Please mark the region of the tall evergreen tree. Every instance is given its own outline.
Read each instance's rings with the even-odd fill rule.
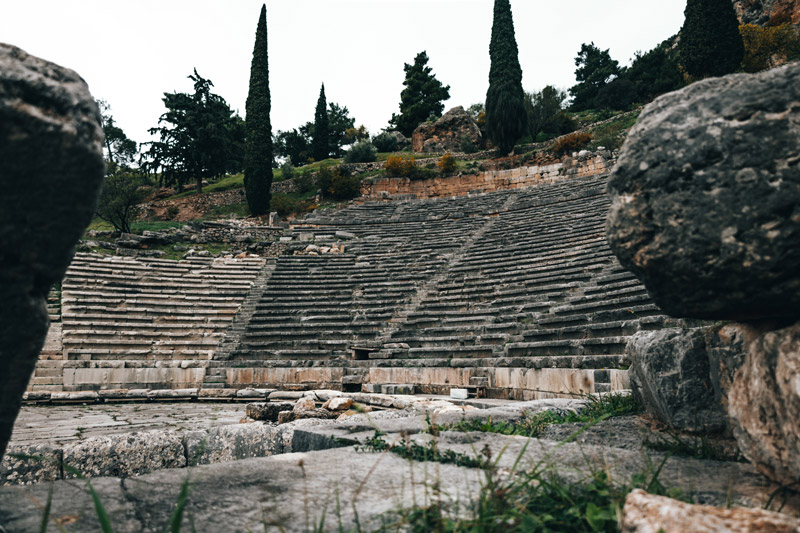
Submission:
[[[688,0],[685,12],[685,21],[680,33],[679,50],[681,64],[693,78],[702,78],[712,76],[720,76],[734,72],[739,69],[744,55],[743,41],[738,29],[739,23],[732,2],[728,0]]]
[[[313,156],[316,161],[327,159],[330,153],[330,145],[329,140],[330,132],[324,84],[324,82],[321,87],[320,93],[315,112],[314,128],[314,132],[312,148]]]
[[[400,115],[393,114],[389,124],[406,136],[411,136],[418,125],[430,118],[441,118],[444,107],[442,102],[450,98],[449,90],[450,86],[444,86],[435,76],[432,72],[432,68],[427,66],[429,58],[425,50],[416,56],[413,65],[405,64],[404,69],[406,74],[404,82],[405,89],[401,92]]]
[[[486,125],[488,137],[498,148],[501,153],[507,153],[512,150],[517,140],[523,136],[527,130],[527,115],[524,102],[525,96],[522,86],[522,72],[518,58],[518,49],[515,37],[511,8],[509,0],[495,0],[493,25],[490,46],[490,54],[491,64],[489,76],[489,87],[486,100]]]
[[[266,8],[264,3],[261,10],[257,28],[252,61],[248,96],[246,102],[246,132],[244,181],[246,198],[251,214],[257,216],[269,212],[271,196],[273,150],[270,117],[271,106],[269,84]]]

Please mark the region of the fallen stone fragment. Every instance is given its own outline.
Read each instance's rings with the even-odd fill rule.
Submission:
[[[306,396],[307,397],[300,398],[294,405],[292,410],[296,413],[313,410],[316,408],[316,404],[314,398]]]
[[[261,402],[259,403],[251,403],[246,405],[246,416],[254,420],[261,421],[278,422],[278,417],[281,412],[286,411],[291,411],[293,404],[290,402]]]
[[[742,366],[735,375],[728,399],[728,413],[732,421],[734,433],[742,453],[762,472],[775,481],[788,485],[796,485],[800,480],[800,425],[798,421],[800,410],[800,322],[786,328],[766,333],[753,342]]]
[[[646,107],[627,139],[607,187],[613,200],[607,223],[608,242],[621,263],[643,281],[654,302],[671,316],[696,318],[746,320],[770,317],[795,317],[800,309],[800,174],[797,151],[800,140],[800,64],[795,63],[757,74],[737,74],[697,82],[679,91],[663,95]]]
[[[322,408],[332,411],[344,411],[350,408],[354,404],[352,398],[338,397],[334,397],[329,400],[323,404]]]
[[[693,432],[716,431],[727,427],[727,416],[720,403],[715,400],[715,389],[712,383],[709,359],[706,347],[705,334],[703,330],[664,329],[666,330],[640,332],[629,340],[626,351],[631,361],[631,385],[635,394],[650,414],[662,422],[674,428]]]
[[[727,509],[704,505],[693,505],[666,497],[649,494],[639,488],[627,495],[623,511],[621,530],[625,533],[691,532],[696,533],[746,533],[750,532],[793,533],[800,531],[800,520],[780,513],[758,509],[736,507]]]
[[[49,323],[45,305],[50,286],[61,280],[73,256],[74,247],[94,214],[99,190],[105,169],[102,153],[103,135],[98,107],[83,79],[73,71],[32,56],[13,46],[0,43],[0,199],[0,360],[0,457],[4,453],[25,390],[44,342]]]

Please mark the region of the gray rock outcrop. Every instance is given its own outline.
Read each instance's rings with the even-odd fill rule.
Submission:
[[[0,456],[4,453],[26,388],[45,338],[49,322],[45,307],[46,296],[51,286],[62,278],[72,257],[74,247],[93,215],[104,171],[102,148],[103,136],[98,108],[83,79],[75,72],[32,56],[13,46],[0,43],[0,191],[0,289],[0,395]]]
[[[715,389],[711,380],[711,373],[704,330],[667,329],[658,331],[640,332],[629,341],[626,350],[632,362],[631,371],[631,384],[634,392],[649,413],[662,422],[674,428],[695,432],[723,430],[727,425],[727,417],[720,403],[715,400]]]
[[[417,152],[461,152],[461,138],[468,137],[476,147],[482,144],[482,135],[476,122],[462,107],[458,106],[450,110],[434,123],[423,123],[416,128],[412,135],[412,151]]]
[[[793,485],[800,481],[800,426],[798,420],[800,409],[800,322],[786,328],[765,333],[751,344],[743,365],[735,376],[729,395],[728,411],[733,423],[733,430],[741,451],[759,470],[772,479],[788,485]]]
[[[682,317],[743,320],[797,315],[800,311],[800,161],[797,149],[800,142],[800,66],[796,63],[755,75],[735,75],[705,80],[660,97],[646,107],[627,140],[608,187],[613,201],[607,224],[608,240],[621,263],[643,281],[655,302],[670,315]]]

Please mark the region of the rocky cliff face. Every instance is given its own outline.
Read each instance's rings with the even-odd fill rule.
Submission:
[[[753,24],[764,25],[771,21],[781,21],[790,20],[795,25],[800,24],[800,0],[734,0],[734,6],[740,21],[744,24]]]

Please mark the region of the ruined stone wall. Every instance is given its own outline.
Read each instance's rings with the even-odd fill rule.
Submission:
[[[455,176],[416,181],[405,178],[377,178],[363,187],[361,194],[369,199],[378,199],[403,195],[412,195],[418,199],[463,196],[472,193],[482,193],[526,187],[572,177],[580,177],[597,175],[609,172],[616,161],[608,154],[597,154],[583,151],[579,156],[565,158],[562,162],[549,165],[523,167],[506,170],[490,171],[474,174],[462,174]]]

